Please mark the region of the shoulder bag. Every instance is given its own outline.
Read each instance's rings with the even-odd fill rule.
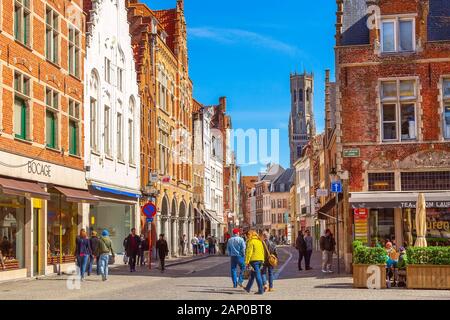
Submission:
[[[262,241],[267,255],[268,255],[268,261],[270,266],[275,267],[278,265],[278,258],[273,254],[271,254],[265,242],[266,241]]]

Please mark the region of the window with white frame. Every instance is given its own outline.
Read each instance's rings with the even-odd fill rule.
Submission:
[[[130,99],[129,109],[128,130],[128,156],[129,162],[130,164],[134,164],[135,160],[134,153],[135,149],[134,142],[134,134],[135,136],[134,129],[134,114],[135,110],[134,100]]]
[[[31,15],[30,0],[14,0],[14,33],[15,39],[27,46],[30,46],[31,42]]]
[[[80,103],[77,102],[69,98],[69,154],[79,156],[80,154],[80,145],[79,147],[80,141]]]
[[[110,84],[111,82],[111,60],[109,58],[105,57],[104,68],[104,78],[106,82]]]
[[[381,118],[382,122],[381,135],[383,141],[400,141],[415,140],[416,138],[417,124],[416,108],[417,96],[417,85],[416,80],[412,79],[402,80],[385,81],[381,82]]]
[[[116,135],[116,141],[117,157],[119,161],[123,161],[123,134],[122,136],[123,129],[122,131],[123,123],[123,118],[121,113],[117,113]]]
[[[105,105],[104,108],[104,151],[106,155],[111,156],[111,110],[109,106]]]
[[[79,30],[74,27],[75,26],[69,25],[69,35],[68,44],[69,56],[68,54],[69,59],[68,63],[69,67],[69,74],[79,78],[80,73],[80,68],[81,38],[81,34]]]
[[[443,96],[444,118],[444,135],[445,139],[450,139],[450,77],[448,78],[444,78],[443,81],[443,85],[442,92]]]
[[[56,64],[58,63],[59,33],[59,17],[58,13],[49,7],[47,7],[46,12],[46,58],[52,62]]]
[[[381,29],[381,46],[382,52],[388,53],[399,52],[408,52],[415,51],[415,22],[414,18],[395,18],[393,19],[383,19]]]
[[[29,106],[31,99],[30,94],[31,82],[30,78],[19,72],[14,72],[14,121],[13,130],[16,137],[24,140],[29,139],[30,129],[30,119],[29,121],[30,113]]]
[[[58,124],[59,102],[59,94],[54,90],[50,88],[46,88],[46,146],[50,148],[57,149],[58,147]]]

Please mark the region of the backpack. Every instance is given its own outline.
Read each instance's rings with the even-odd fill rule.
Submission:
[[[105,240],[102,236],[99,240],[98,246],[98,250],[99,254],[103,254],[108,253],[110,252],[110,248],[105,241]]]

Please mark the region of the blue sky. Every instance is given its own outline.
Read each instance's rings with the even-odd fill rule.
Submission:
[[[335,1],[331,0],[282,0],[277,2],[265,0],[224,0],[220,1],[202,0],[185,0],[185,12],[188,28],[188,43],[190,76],[194,83],[194,98],[206,105],[217,104],[219,96],[227,96],[228,112],[231,116],[233,128],[280,129],[280,164],[285,167],[289,167],[288,123],[290,107],[289,76],[291,72],[313,71],[315,76],[315,91],[314,104],[315,116],[318,132],[323,131],[324,115],[324,75],[327,68],[331,70],[332,79],[334,79],[334,63]],[[153,9],[171,8],[175,6],[176,0],[144,1]],[[262,168],[262,164],[250,165],[241,165],[242,171],[245,175],[254,175]]]

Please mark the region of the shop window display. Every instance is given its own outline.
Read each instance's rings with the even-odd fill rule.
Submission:
[[[369,234],[370,244],[373,246],[379,244],[383,245],[386,239],[392,241],[395,237],[394,212],[394,208],[386,208],[384,209],[370,209],[369,214]]]
[[[65,201],[63,196],[52,192],[50,201],[48,201],[47,220],[48,244],[48,264],[55,264],[59,263],[61,248],[63,255],[63,262],[73,262],[75,254],[75,242],[78,231],[78,205],[79,204]]]
[[[426,239],[429,246],[450,246],[450,208],[427,208],[426,214],[427,220],[427,230]],[[416,210],[412,207],[407,209],[403,209],[403,214],[404,246],[413,246],[416,239],[416,224],[415,220]]]
[[[3,260],[5,266],[5,270],[24,268],[24,229],[25,207],[25,199],[18,197],[11,197],[3,195],[0,198],[0,249]]]

